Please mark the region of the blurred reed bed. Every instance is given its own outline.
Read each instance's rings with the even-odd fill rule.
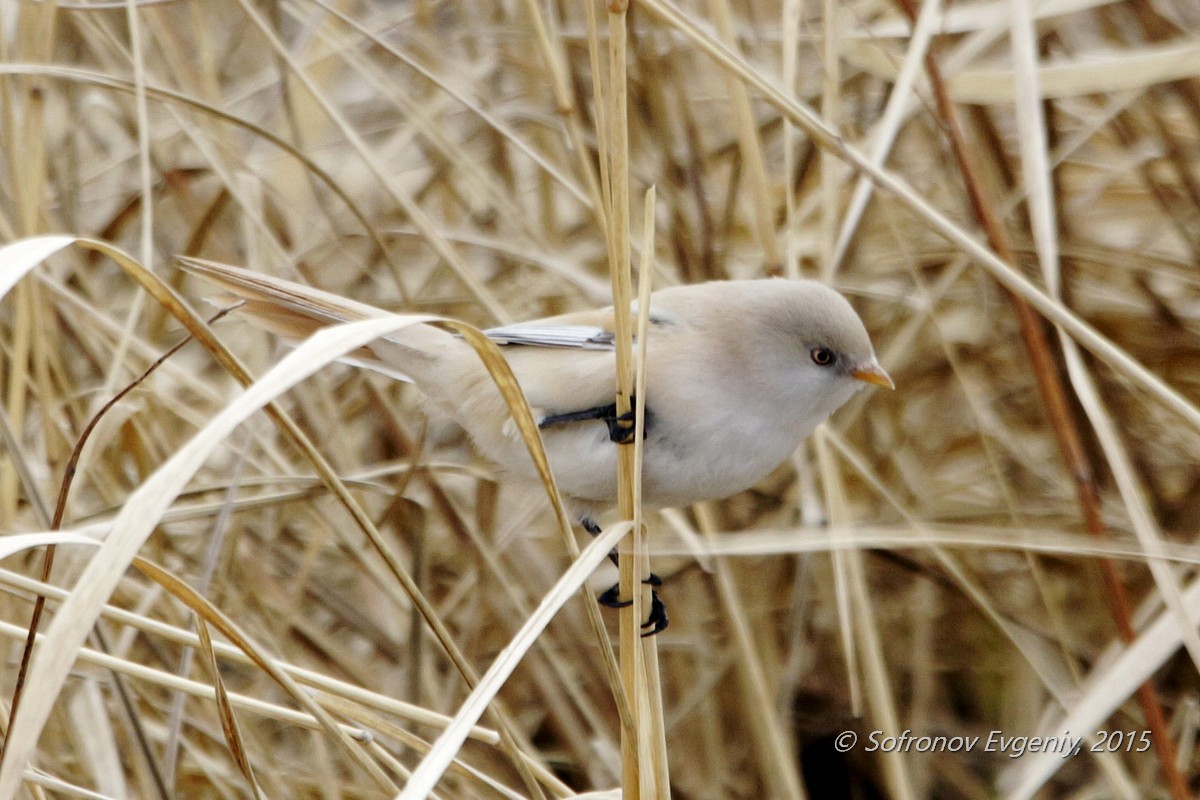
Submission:
[[[656,186],[653,285],[766,275],[819,277],[847,293],[865,318],[898,391],[862,394],[786,466],[754,490],[718,503],[651,516],[649,546],[673,620],[657,644],[671,795],[682,798],[1180,797],[1197,790],[1200,473],[1200,13],[1190,2],[830,3],[641,0],[627,15],[629,241],[641,259],[645,189]],[[412,389],[321,355],[307,364],[316,374],[271,395],[295,428],[261,413],[218,436],[209,421],[240,403],[236,369],[193,340],[138,379],[187,334],[179,308],[108,250],[58,240],[0,263],[0,273],[48,257],[1,304],[5,457],[0,469],[0,527],[9,533],[49,531],[68,467],[76,468],[57,533],[28,546],[12,536],[0,574],[5,734],[35,591],[47,594],[45,633],[96,550],[69,542],[126,523],[146,528],[137,553],[166,572],[113,558],[103,612],[84,650],[51,654],[69,673],[57,686],[32,672],[16,716],[44,707],[45,723],[5,755],[0,792],[25,779],[27,797],[393,797],[464,698],[570,563],[544,492],[499,483],[449,422],[427,418]],[[607,4],[539,3],[75,3],[7,5],[0,16],[1,235],[6,242],[53,232],[109,243],[157,275],[205,318],[211,292],[176,268],[176,255],[226,262],[301,281],[397,312],[451,315],[480,327],[609,302],[605,149],[613,109]],[[570,797],[620,784],[620,722],[599,646],[576,596],[536,641],[431,797]],[[1154,731],[1153,748],[1062,758],[985,753],[864,752],[871,731],[922,736],[1022,736]],[[254,377],[267,373],[289,350],[230,314],[211,329]],[[199,435],[208,451],[154,516],[136,519],[155,471],[185,454]],[[946,232],[948,225],[1006,257],[994,262]],[[40,585],[48,541],[58,541],[49,589]],[[861,738],[848,755],[832,749],[845,729]],[[416,611],[401,572],[430,604]],[[71,451],[100,414],[76,462]]]

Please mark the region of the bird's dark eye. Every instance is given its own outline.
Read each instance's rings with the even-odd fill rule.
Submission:
[[[836,354],[831,349],[823,347],[815,347],[810,352],[811,359],[817,366],[828,366],[834,363],[836,359]]]

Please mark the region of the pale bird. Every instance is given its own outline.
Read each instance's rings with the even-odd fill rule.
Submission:
[[[866,385],[895,387],[878,360],[863,322],[843,296],[818,282],[805,280],[759,279],[711,282],[660,289],[651,295],[647,355],[642,497],[645,507],[672,507],[729,496],[753,486],[786,459],[813,430]],[[568,505],[588,530],[595,530],[594,517],[616,504],[617,441],[628,439],[628,421],[615,419],[614,310],[609,307],[489,329],[485,333],[500,346],[536,416],[552,470]],[[409,378],[431,403],[465,428],[479,451],[508,475],[537,480],[531,458],[510,420],[508,409],[475,351],[463,338],[433,325],[415,324],[368,346],[376,365]],[[306,286],[232,267],[187,258],[185,268],[246,301],[241,311],[279,334],[295,340],[325,325],[385,315],[380,309]]]

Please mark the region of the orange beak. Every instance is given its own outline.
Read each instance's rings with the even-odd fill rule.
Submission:
[[[850,373],[855,379],[878,386],[894,390],[895,386],[893,381],[886,371],[873,360],[864,365],[853,369]]]

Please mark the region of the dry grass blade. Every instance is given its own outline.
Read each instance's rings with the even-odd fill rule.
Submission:
[[[0,768],[0,797],[14,790],[22,766],[27,761],[75,655],[98,615],[100,606],[119,580],[124,566],[129,564],[167,507],[206,458],[235,426],[275,397],[335,358],[393,330],[430,319],[426,317],[372,319],[346,326],[350,334],[333,329],[320,332],[247,390],[244,396],[211,421],[208,426],[132,496],[113,523],[112,532],[84,572],[46,633],[47,648],[36,654],[30,664],[35,676],[25,688],[29,699],[21,715],[14,720]],[[16,249],[14,272],[17,278],[49,255],[77,241],[71,237],[57,237],[9,246]],[[112,248],[104,248],[108,254],[132,267],[130,259]],[[375,776],[387,783],[381,773]]]
[[[213,650],[211,638],[206,624],[202,622],[198,628],[202,650],[215,686],[217,703],[220,710],[221,725],[234,762],[243,774],[256,800],[264,798],[261,787],[256,779],[252,762],[247,753],[231,702]]]
[[[1059,301],[1049,296],[930,203],[894,173],[874,166],[858,149],[849,145],[813,111],[780,91],[743,60],[705,33],[666,0],[645,0],[645,6],[678,28],[720,63],[763,92],[764,96],[823,147],[830,148],[922,219],[934,230],[971,257],[1000,283],[1029,304],[1115,370],[1143,387],[1200,431],[1200,408],[1102,335]]]
[[[83,534],[73,531],[56,531],[52,532],[11,534],[0,540],[0,559],[7,558],[28,549],[52,546],[60,544],[95,545],[96,540]]]
[[[450,722],[450,718],[418,706],[364,690],[358,686],[307,670],[278,659],[270,659],[260,653],[269,663],[271,669],[284,673],[297,683],[319,690],[330,698],[337,698],[420,725],[442,729]],[[165,642],[197,647],[201,644],[195,633],[107,605],[102,612],[105,618],[131,627]],[[131,669],[131,663],[112,660],[111,656],[86,650],[81,655],[82,661],[106,665],[118,670],[125,670],[149,682],[186,692],[193,696],[208,696],[206,687],[196,682],[183,680],[164,672]],[[12,535],[4,538],[0,557],[6,557],[25,550],[64,544],[97,544],[94,537],[73,532],[49,532]],[[271,715],[275,718],[300,721],[311,728],[320,724],[313,717],[239,695],[233,695],[234,705]],[[0,577],[6,586],[47,596],[60,603],[68,594],[63,590],[1,570]],[[222,659],[243,665],[252,663],[250,656],[229,644],[217,641],[212,646]],[[480,727],[470,732],[473,739],[492,746],[500,745],[500,738],[495,731]],[[5,625],[3,635],[12,637],[23,635],[17,627]],[[202,611],[206,604],[196,604]]]
[[[1107,542],[1082,534],[1069,534],[1049,529],[1016,529],[986,526],[976,529],[958,524],[948,528],[898,526],[889,528],[858,524],[853,526],[799,527],[772,530],[764,528],[753,532],[716,532],[705,541],[707,555],[728,558],[744,558],[830,552],[855,548],[871,550],[937,548],[976,550],[1004,550],[1066,556],[1096,557],[1101,556],[1142,563],[1147,559],[1142,547],[1134,542]],[[1200,555],[1190,544],[1170,544],[1161,550],[1158,560],[1183,566],[1200,566]],[[692,544],[655,542],[650,548],[651,554],[663,556],[693,555]]]
[[[774,714],[770,688],[763,661],[755,646],[752,623],[738,592],[732,573],[726,562],[717,560],[715,577],[717,593],[724,610],[736,647],[737,666],[742,675],[742,704],[747,717],[756,721],[751,733],[755,748],[755,755],[766,784],[776,796],[787,798],[802,798],[806,797],[798,772],[798,765],[788,757],[786,736]],[[711,520],[701,516],[701,528],[707,537],[715,533]]]
[[[395,790],[391,780],[379,765],[367,758],[348,733],[341,728],[327,711],[321,707],[284,672],[276,667],[263,651],[244,634],[222,613],[185,584],[157,565],[139,557],[133,560],[133,565],[182,601],[201,617],[200,645],[206,656],[213,660],[212,642],[208,637],[206,626],[210,624],[217,628],[236,646],[250,657],[258,667],[284,688],[290,696],[316,719],[319,723],[384,790]],[[213,676],[221,722],[235,760],[257,795],[261,790],[248,763],[243,763],[246,753],[232,713],[232,707],[214,662]]]
[[[581,553],[542,601],[507,647],[501,652],[456,714],[454,720],[439,737],[396,800],[420,800],[429,794],[461,747],[471,729],[511,675],[524,655],[536,642],[538,637],[554,615],[584,584],[590,574],[607,558],[607,554],[630,529],[629,524],[621,523],[611,527],[597,536]]]
[[[867,702],[874,725],[886,735],[899,736],[903,729],[899,721],[898,704],[888,677],[889,671],[884,659],[879,619],[868,587],[863,553],[858,550],[843,551],[835,550],[834,557],[841,560],[837,575],[845,583],[846,603],[850,606],[842,621],[842,635],[854,656],[847,659],[850,669],[861,665]],[[822,484],[826,497],[830,523],[834,525],[848,525],[850,518],[845,487],[845,479],[828,443],[828,437],[823,430],[816,434]],[[908,761],[900,756],[899,751],[884,752],[884,767],[887,784],[892,795],[898,798],[914,798],[913,781]]]
[[[102,606],[167,507],[208,456],[238,424],[282,392],[310,375],[334,358],[415,320],[383,319],[355,323],[342,330],[330,329],[314,336],[309,343],[298,348],[232,404],[133,494],[113,523],[112,531],[90,562],[46,632],[46,644],[31,661],[31,677],[26,688],[26,703],[9,731],[4,761],[0,768],[0,797],[14,794],[21,772],[36,746],[36,742],[81,644],[91,629]]]
[[[1162,613],[1146,626],[1136,640],[1125,646],[1117,656],[1091,676],[1067,712],[1047,727],[1047,731],[1093,731],[1102,729],[1104,722],[1124,700],[1134,694],[1139,686],[1151,678],[1156,669],[1180,647],[1182,637],[1174,610]],[[1014,772],[1010,796],[1014,800],[1027,800],[1035,795],[1061,766],[1061,758],[1049,753],[1040,753],[1021,764]],[[1185,589],[1181,598],[1183,607],[1191,614],[1200,613],[1200,582],[1194,582]],[[1146,741],[1138,743],[1137,747],[1148,745]]]
[[[75,243],[76,236],[46,236],[26,239],[7,244],[0,249],[0,261],[5,267],[0,273],[0,297],[4,296],[27,274],[45,260]]]
[[[936,27],[945,21],[940,0],[930,0],[922,4],[899,72],[895,79],[884,111],[873,134],[869,153],[872,163],[877,167],[882,167],[898,136],[903,118],[915,105],[913,91]],[[856,181],[854,193],[849,202],[831,259],[830,269],[836,271],[845,257],[857,231],[863,213],[875,188],[868,175],[860,174]]]

